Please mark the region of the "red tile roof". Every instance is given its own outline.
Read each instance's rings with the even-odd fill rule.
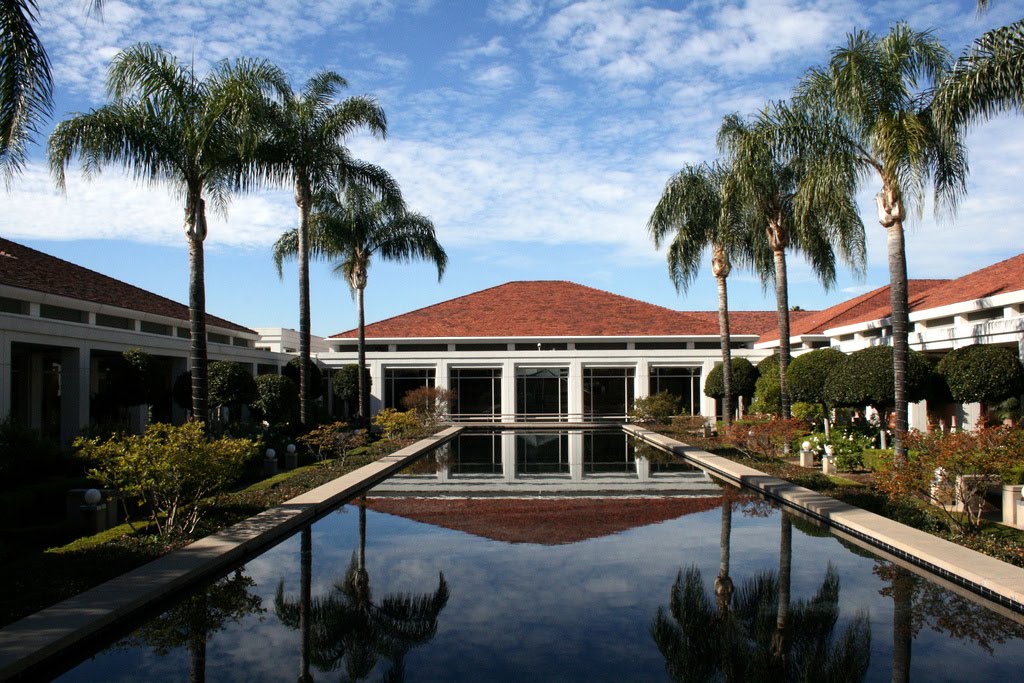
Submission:
[[[460,499],[388,498],[369,498],[366,505],[369,509],[506,543],[526,543],[542,545],[556,545],[580,542],[678,518],[693,513],[705,512],[720,507],[723,498],[713,497],[579,499]]]
[[[717,318],[702,313],[681,312],[566,281],[515,281],[446,301],[366,326],[366,337],[371,338],[552,337],[593,336],[616,336],[629,337],[683,335],[718,335]],[[333,338],[353,338],[358,335],[356,329],[334,335]],[[746,333],[755,335],[762,330],[758,329]]]
[[[777,311],[773,310],[759,311],[735,311],[729,310],[730,334],[761,334],[776,327],[777,321]],[[703,311],[695,312],[691,311],[687,314],[708,318],[713,321],[717,331],[718,319],[718,311]],[[790,311],[791,323],[818,313],[818,311],[801,311]]]
[[[822,334],[824,330],[855,323],[887,317],[890,313],[890,286],[886,285],[824,310],[810,313],[797,318],[791,317],[790,328],[790,338],[805,335]],[[949,282],[945,280],[930,280],[914,279],[908,281],[908,296],[912,302],[934,287]],[[759,344],[779,340],[779,327],[774,327],[761,336]]]
[[[911,311],[926,310],[960,302],[967,302],[1009,292],[1024,290],[1024,253],[931,288],[911,302]]]
[[[189,311],[187,306],[107,276],[0,237],[0,284],[147,313],[164,316],[187,322],[189,318]],[[236,331],[254,333],[249,329],[218,317],[207,315],[207,324]]]

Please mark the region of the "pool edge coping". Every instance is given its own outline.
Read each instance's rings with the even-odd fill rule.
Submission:
[[[622,429],[637,438],[668,450],[733,483],[758,491],[779,502],[897,557],[901,557],[943,578],[967,587],[983,597],[1024,614],[1024,569],[852,505],[692,446],[645,428],[626,424]]]
[[[462,425],[449,427],[287,501],[160,557],[137,568],[10,624],[0,630],[0,681],[29,675],[49,658],[73,649],[109,628],[119,620],[158,603],[182,587],[212,576],[264,548],[274,544],[312,520],[386,478],[420,455],[451,440],[465,429]]]

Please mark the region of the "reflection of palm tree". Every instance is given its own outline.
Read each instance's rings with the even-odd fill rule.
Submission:
[[[190,661],[190,681],[197,683],[205,680],[206,648],[209,635],[222,629],[230,622],[238,623],[247,614],[263,612],[262,601],[258,596],[251,595],[247,590],[255,584],[251,578],[236,570],[233,575],[189,597],[159,617],[146,624],[136,638],[150,647],[160,656],[165,656],[170,650],[184,646],[189,647]]]
[[[797,601],[788,607],[788,656],[782,660],[775,655],[778,614],[779,582],[773,571],[764,572],[743,583],[735,593],[732,609],[726,613],[715,609],[708,597],[700,571],[695,566],[680,572],[670,592],[669,610],[660,607],[651,628],[652,636],[665,659],[668,673],[675,681],[767,681],[784,680],[851,681],[863,680],[867,670],[870,651],[870,628],[866,614],[858,613],[838,639],[833,636],[838,617],[839,577],[830,565],[821,586],[809,602]]]
[[[714,584],[717,606],[720,614],[726,614],[730,608],[734,589],[733,582],[729,574],[730,564],[730,546],[732,501],[729,492],[725,490],[722,497],[721,511],[722,517],[720,531],[720,563],[719,572]]]
[[[343,579],[337,582],[329,594],[308,601],[308,656],[310,661],[323,671],[334,671],[343,667],[348,680],[357,680],[369,677],[382,655],[392,666],[385,676],[386,680],[401,681],[404,677],[404,657],[412,648],[429,642],[436,634],[439,614],[446,604],[449,596],[447,584],[441,573],[437,590],[432,595],[390,594],[374,602],[365,563],[365,505],[360,502],[360,544]],[[292,628],[299,628],[303,601],[295,602],[285,598],[282,580],[275,598],[275,611],[283,623]]]

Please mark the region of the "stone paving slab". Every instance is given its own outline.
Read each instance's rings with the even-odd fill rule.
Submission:
[[[31,675],[31,670],[49,658],[82,643],[130,615],[155,604],[196,581],[215,576],[260,550],[284,538],[319,516],[397,471],[421,454],[453,438],[462,431],[462,427],[451,427],[237,524],[168,554],[132,571],[0,629],[0,680]]]
[[[898,556],[902,556],[942,576],[964,583],[985,597],[1007,605],[1018,611],[1024,611],[1024,570],[1018,567],[867,511],[693,447],[652,431],[633,425],[625,425],[624,430],[636,437],[684,457],[720,477],[759,491],[828,524]]]

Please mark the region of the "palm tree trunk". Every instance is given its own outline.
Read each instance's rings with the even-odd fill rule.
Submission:
[[[191,341],[190,360],[192,383],[192,409],[193,419],[208,422],[208,364],[205,301],[205,284],[204,241],[206,234],[206,225],[204,201],[198,191],[189,194],[186,205],[186,232],[189,242],[189,262],[190,268],[189,293],[190,337]]]
[[[716,277],[717,283],[722,364],[723,390],[724,394],[722,399],[723,417],[724,426],[727,427],[731,424],[732,410],[731,398],[732,394],[731,349],[731,342],[727,298],[727,285],[725,276]]]
[[[364,287],[357,287],[357,296],[358,327],[357,360],[358,370],[359,414],[359,421],[365,424],[369,422],[369,388],[365,379],[366,369],[364,297]]]
[[[300,422],[304,425],[310,424],[310,404],[310,374],[309,370],[311,322],[309,291],[309,253],[308,232],[310,197],[310,192],[297,181],[295,191],[299,212],[299,223],[297,231],[298,242],[297,247],[300,316],[299,323],[299,349],[300,363],[299,402]]]
[[[891,318],[894,373],[894,392],[895,432],[893,437],[894,461],[898,465],[903,463],[906,453],[902,438],[908,428],[907,380],[906,371],[909,353],[908,332],[908,289],[904,237],[902,222],[898,221],[887,229],[887,242],[890,279],[890,287],[892,314]],[[881,428],[885,429],[887,425],[883,424]]]
[[[300,642],[300,666],[299,683],[311,683],[313,679],[309,671],[310,657],[310,629],[311,595],[312,554],[311,537],[311,527],[307,526],[302,530],[301,537],[300,564],[300,605],[299,620]]]
[[[902,465],[906,456],[906,450],[903,444],[903,436],[908,427],[907,389],[906,368],[909,354],[908,333],[908,288],[903,223],[905,216],[902,202],[894,184],[883,175],[883,190],[875,196],[879,221],[887,233],[887,247],[890,281],[891,319],[894,372],[894,394],[895,432],[893,440],[894,462],[897,466]],[[883,431],[888,424],[881,424]]]
[[[780,374],[781,416],[785,420],[791,417],[790,401],[786,386],[786,375],[791,355],[790,338],[790,324],[788,298],[788,282],[785,249],[776,249],[774,252],[775,282],[777,305],[777,313],[780,336],[779,370]]]
[[[207,600],[208,594],[206,588],[197,594],[190,607],[189,623],[190,683],[205,683],[207,645]]]

